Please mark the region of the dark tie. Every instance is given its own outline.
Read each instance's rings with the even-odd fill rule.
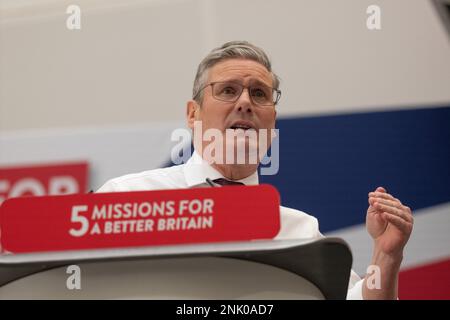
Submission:
[[[242,185],[246,185],[244,183],[235,181],[228,180],[223,178],[220,178],[218,179],[213,180],[213,182],[222,186]]]

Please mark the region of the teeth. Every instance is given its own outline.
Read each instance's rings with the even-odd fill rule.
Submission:
[[[236,125],[231,127],[233,129],[245,129],[245,130],[250,128],[251,127],[240,125]]]

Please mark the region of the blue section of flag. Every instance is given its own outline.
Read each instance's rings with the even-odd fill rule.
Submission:
[[[378,186],[383,186],[391,193],[413,209],[419,209],[450,201],[450,107],[433,108],[345,115],[281,119],[277,121],[280,137],[280,169],[277,175],[260,177],[260,182],[274,184],[280,192],[283,205],[304,211],[318,218],[322,233],[365,222],[368,193]]]

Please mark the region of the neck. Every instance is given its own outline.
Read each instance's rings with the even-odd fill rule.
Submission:
[[[226,178],[230,180],[240,180],[248,177],[256,172],[258,166],[256,165],[248,165],[240,164],[236,165],[224,164],[221,165],[213,163],[211,166],[218,171]]]

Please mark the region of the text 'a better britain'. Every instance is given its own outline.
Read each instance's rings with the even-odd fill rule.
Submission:
[[[96,205],[90,207],[86,205],[80,205],[72,206],[71,219],[72,223],[81,223],[81,227],[77,229],[73,228],[68,231],[73,237],[80,237],[86,235],[138,233],[165,231],[189,230],[200,229],[211,229],[213,226],[213,219],[214,199],[195,199],[190,200],[147,202],[131,202],[110,204]]]

